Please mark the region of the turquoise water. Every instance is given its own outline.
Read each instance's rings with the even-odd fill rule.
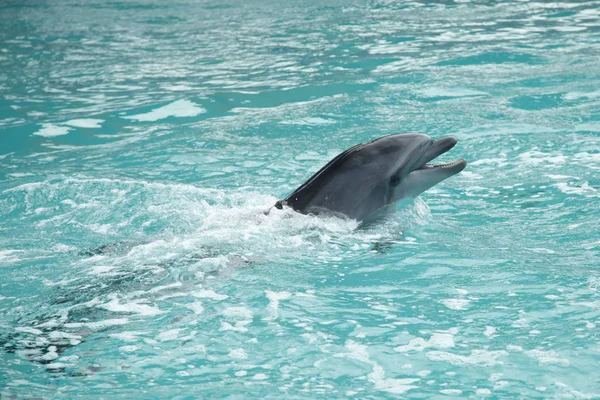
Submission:
[[[0,341],[0,393],[3,397],[80,398],[361,398],[400,397],[600,398],[600,227],[600,2],[489,2],[475,5],[467,1],[359,2],[227,2],[73,1],[3,2],[0,6]],[[302,216],[287,210],[261,214],[344,148],[386,134],[411,131],[460,139],[445,159],[467,158],[467,170],[431,189],[393,215],[364,227],[343,219]]]

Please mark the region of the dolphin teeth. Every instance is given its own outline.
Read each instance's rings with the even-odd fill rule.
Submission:
[[[425,164],[424,167],[427,168],[451,168],[463,162],[463,159],[459,159],[449,163],[441,164]]]

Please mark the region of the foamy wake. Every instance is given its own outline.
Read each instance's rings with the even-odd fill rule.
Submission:
[[[7,348],[31,360],[48,364],[51,369],[61,370],[59,359],[61,352],[84,341],[89,334],[148,318],[155,318],[165,313],[164,302],[170,299],[195,299],[184,304],[197,315],[203,313],[202,301],[207,298],[217,301],[225,296],[203,287],[209,278],[256,263],[282,262],[286,260],[325,259],[338,260],[371,250],[376,243],[400,241],[403,229],[425,223],[430,215],[427,205],[420,200],[371,224],[360,226],[356,221],[330,216],[301,215],[290,209],[279,210],[272,207],[277,198],[257,192],[251,188],[228,191],[201,188],[191,185],[112,179],[70,178],[19,186],[3,192],[14,210],[21,208],[22,222],[49,231],[56,227],[72,229],[66,234],[93,238],[102,245],[84,245],[75,252],[72,245],[51,242],[46,254],[60,261],[66,255],[77,253],[73,268],[46,283],[60,300],[43,309],[45,313],[23,318],[14,325],[15,329],[3,339]],[[223,322],[222,330],[244,330],[250,321],[247,317],[230,315],[228,320]],[[270,319],[278,318],[278,302],[289,294],[268,292]],[[49,198],[55,199],[58,205],[53,208],[43,208]],[[5,258],[13,258],[13,253],[5,253]],[[60,241],[58,235],[52,242]]]

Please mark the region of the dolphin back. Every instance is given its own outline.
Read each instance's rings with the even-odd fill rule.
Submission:
[[[356,145],[339,154],[329,162],[286,198],[276,203],[277,209],[287,205],[298,212],[305,214],[319,214],[326,213],[343,215],[347,217],[359,220],[377,209],[386,205],[389,201],[389,192],[387,182],[389,178],[398,168],[398,162],[403,162],[395,157],[394,146],[389,146],[394,139],[390,136]]]
[[[322,189],[331,184],[333,177],[333,173],[341,167],[351,154],[361,149],[366,144],[362,143],[350,148],[341,153],[331,160],[288,196],[284,199],[277,202],[275,207],[280,208],[284,205],[291,207],[296,211],[301,212],[309,208],[312,201]]]

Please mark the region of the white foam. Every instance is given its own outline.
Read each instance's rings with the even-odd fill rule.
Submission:
[[[99,331],[114,326],[123,325],[128,323],[128,318],[117,318],[115,319],[110,319],[99,321],[93,322],[89,322],[81,323],[83,322],[72,323],[68,323],[64,324],[65,327],[70,328],[77,328],[86,327],[93,331]]]
[[[212,290],[201,290],[192,293],[192,296],[199,298],[208,298],[212,300],[219,301],[229,298],[228,297],[227,295],[218,294]]]
[[[412,384],[421,380],[418,378],[405,378],[401,379],[385,378],[385,372],[384,368],[374,361],[370,359],[366,345],[362,345],[351,340],[348,340],[344,346],[350,351],[347,353],[340,353],[333,355],[336,357],[344,357],[357,360],[372,366],[372,372],[367,375],[367,379],[374,385],[376,390],[386,391],[387,392],[397,394],[402,394],[408,392],[409,390],[418,388],[419,387]]]
[[[23,251],[21,250],[0,250],[0,263],[12,263],[17,262],[21,260],[20,258],[15,255],[19,253],[23,253]]]
[[[549,178],[555,180],[572,179],[579,180],[579,178],[573,176],[565,175],[546,174],[544,175]]]
[[[470,356],[464,356],[441,351],[430,351],[426,354],[427,358],[433,361],[444,361],[456,366],[468,365],[491,366],[503,363],[496,358],[509,354],[507,352],[502,350],[498,351],[474,350],[473,349]]]
[[[512,351],[519,352],[523,351],[523,348],[521,346],[509,344],[509,345],[506,346],[506,348],[508,351]]]
[[[72,128],[57,125],[49,123],[43,123],[41,129],[33,133],[33,135],[45,137],[53,137],[58,136],[67,135]]]
[[[441,301],[442,304],[448,308],[454,310],[465,310],[469,307],[470,300],[466,299],[459,298],[455,299],[446,299]]]
[[[246,307],[241,306],[239,307],[231,307],[227,308],[223,311],[223,315],[229,318],[237,320],[251,320],[253,317],[253,313],[250,309]]]
[[[54,362],[45,365],[45,368],[50,370],[55,369],[61,369],[66,368],[72,366],[71,364],[64,363],[58,362]]]
[[[155,293],[160,291],[167,290],[175,288],[178,288],[182,286],[182,283],[180,282],[175,282],[170,284],[158,286],[153,288],[148,291],[150,293]]]
[[[555,382],[554,385],[558,388],[562,389],[564,391],[569,392],[557,397],[564,398],[589,399],[598,399],[600,396],[600,394],[596,393],[586,393],[576,390],[572,388],[568,385],[562,382]],[[538,389],[540,391],[544,391],[546,390],[545,386]]]
[[[492,338],[496,335],[493,334],[496,332],[496,328],[491,326],[486,326],[486,328],[484,332],[484,335],[491,339]]]
[[[559,358],[557,352],[551,350],[549,351],[545,351],[537,349],[533,349],[535,350],[530,350],[523,352],[528,356],[532,358],[537,360],[541,365],[557,365],[561,366],[566,367],[570,365],[570,363],[568,359]]]
[[[484,96],[488,95],[488,93],[476,90],[469,89],[463,88],[449,88],[432,87],[428,88],[416,90],[414,91],[422,96],[431,98],[440,97],[463,97]]]
[[[157,307],[153,307],[146,304],[138,303],[145,300],[139,300],[135,302],[127,303],[121,303],[117,298],[107,303],[100,305],[99,307],[115,312],[120,312],[137,313],[142,315],[151,316],[160,314],[163,312]]]
[[[35,335],[39,335],[43,333],[41,330],[30,327],[18,327],[14,329],[19,332],[21,332],[30,333]]]
[[[184,329],[179,329],[175,328],[177,329],[173,329],[161,332],[157,335],[155,339],[159,341],[169,341],[177,339],[179,337],[179,333]]]
[[[149,121],[156,121],[170,117],[193,117],[206,112],[205,109],[188,100],[179,100],[159,108],[157,108],[147,113],[129,116],[126,117],[126,118],[144,122]]]
[[[84,128],[101,128],[101,124],[105,121],[101,119],[74,119],[66,122],[63,124],[75,127]]]
[[[462,171],[461,174],[464,177],[470,179],[477,180],[485,178],[481,175],[470,171]]]
[[[71,362],[76,361],[81,358],[77,355],[72,355],[68,356],[62,356],[59,361],[64,362]]]
[[[522,161],[522,163],[529,165],[539,165],[544,163],[555,164],[563,164],[567,162],[567,157],[561,154],[557,155],[553,155],[545,153],[538,151],[530,151],[522,153],[518,156]]]
[[[455,346],[454,339],[453,335],[449,334],[441,333],[434,333],[427,342],[422,338],[414,338],[409,341],[408,345],[400,346],[393,349],[396,351],[402,353],[412,351],[422,351],[427,348],[451,348]]]
[[[451,396],[459,396],[463,393],[462,390],[458,389],[444,389],[440,390],[440,393]]]
[[[249,358],[246,352],[243,348],[239,348],[237,349],[233,349],[229,352],[228,356],[233,359],[239,359],[241,360]]]
[[[579,186],[575,186],[565,182],[555,184],[551,186],[558,188],[562,192],[566,194],[571,194],[586,195],[592,194],[596,195],[598,192],[598,190],[591,186],[586,182],[585,182]]]
[[[109,273],[117,268],[116,266],[100,265],[95,265],[97,266],[93,266],[89,272],[89,274],[94,275],[104,275]]]
[[[232,322],[222,321],[220,331],[231,331],[246,332],[249,330],[246,326],[252,323],[253,313],[249,308],[242,306],[237,307],[230,307],[223,310],[223,316]]]
[[[470,164],[474,166],[483,165],[494,164],[498,166],[504,166],[506,163],[506,158],[491,158],[487,159],[482,159],[476,160],[470,163]]]
[[[124,341],[137,341],[139,340],[138,336],[146,334],[148,332],[138,331],[124,331],[126,332],[114,333],[113,333],[108,336],[112,337],[117,338]]]
[[[252,321],[237,321],[234,326],[232,324],[228,322],[223,321],[222,320],[221,325],[220,331],[230,331],[247,332],[248,330],[249,329],[245,327]]]
[[[87,228],[96,233],[103,234],[108,234],[111,230],[113,228],[111,224],[102,224],[95,223],[87,225],[86,226]]]
[[[376,74],[381,73],[388,73],[401,71],[406,70],[410,70],[416,68],[417,66],[414,58],[408,58],[398,61],[394,61],[377,66],[372,72]]]
[[[273,320],[278,318],[278,313],[279,301],[287,299],[291,296],[291,293],[283,291],[284,292],[275,292],[266,290],[265,292],[266,296],[269,300],[269,305],[268,303],[267,309],[269,313],[269,317],[266,319]]]
[[[305,125],[309,126],[328,125],[334,124],[337,122],[334,120],[321,118],[319,117],[307,117],[293,120],[282,121],[281,124],[286,125]]]
[[[57,243],[52,247],[52,251],[60,252],[62,253],[76,250],[77,248],[73,246],[70,246],[65,244]]]
[[[126,345],[128,346],[123,346],[119,347],[119,350],[122,352],[134,352],[138,350],[138,347],[134,345]]]
[[[598,122],[587,122],[589,123],[584,123],[576,125],[574,129],[574,130],[579,131],[583,131],[600,132],[600,123]]]
[[[525,248],[523,249],[529,250],[536,253],[549,254],[555,254],[556,252],[556,251],[551,249],[543,248],[539,247],[541,248]]]
[[[406,52],[413,50],[414,44],[407,42],[394,43],[384,42],[377,42],[377,43],[362,45],[356,46],[362,50],[367,50],[371,54],[394,54]]]
[[[166,90],[173,91],[189,91],[193,90],[193,87],[191,86],[181,84],[179,85],[174,85],[165,84],[161,85],[161,87]]]
[[[32,176],[35,176],[35,174],[26,172],[18,172],[16,173],[12,173],[8,174],[9,177],[14,178],[20,178]],[[43,211],[47,210],[51,210],[52,209],[46,208],[47,209],[39,208],[43,210]],[[38,213],[37,211],[36,209],[36,213]]]

